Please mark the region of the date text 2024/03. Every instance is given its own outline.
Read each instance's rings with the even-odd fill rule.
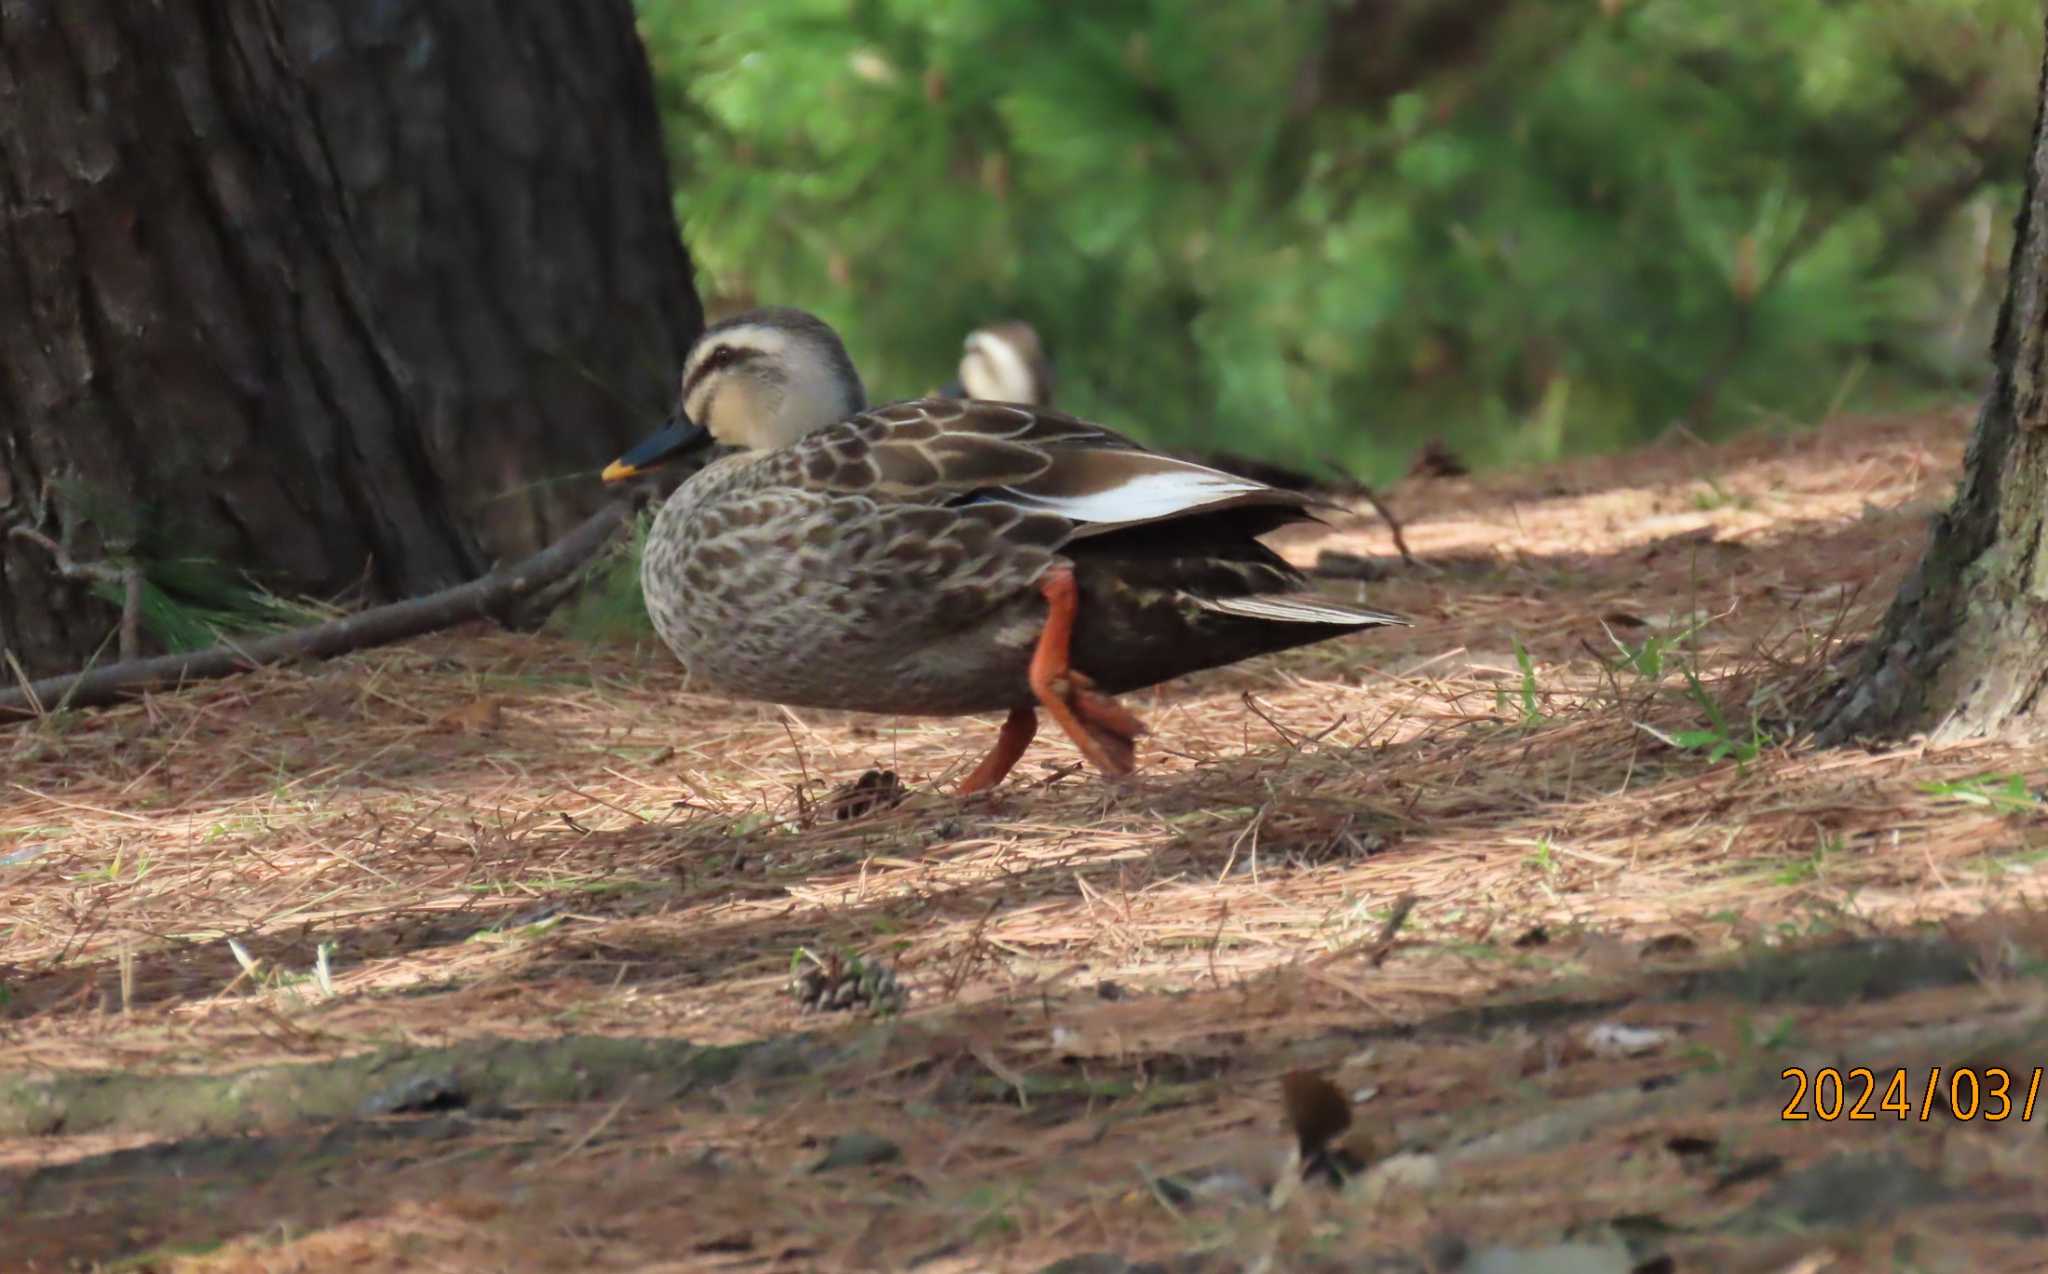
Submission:
[[[1998,1066],[1945,1068],[1931,1065],[1922,1079],[1917,1068],[1893,1067],[1888,1080],[1870,1068],[1786,1068],[1780,1077],[1794,1088],[1780,1115],[1785,1121],[1872,1121],[1884,1118],[1925,1121],[1938,1110],[1959,1121],[2001,1122],[2013,1118],[2031,1122],[2043,1078],[2043,1066],[2018,1074]]]

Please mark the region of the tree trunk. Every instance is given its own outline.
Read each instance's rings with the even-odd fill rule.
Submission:
[[[2010,731],[2035,738],[2048,731],[2048,532],[2048,184],[2048,60],[2044,60],[2041,94],[2004,304],[1994,343],[1994,377],[1966,457],[1966,471],[1952,507],[1936,520],[1925,555],[1904,583],[1877,636],[1861,653],[1842,687],[1822,705],[1816,732],[1823,743],[1925,730],[1937,742]]]
[[[411,595],[479,575],[495,560],[527,555],[589,514],[602,499],[594,473],[667,405],[671,373],[703,322],[674,224],[652,87],[627,0],[0,0],[0,646],[30,674],[71,668],[103,643],[119,610],[58,573],[46,547],[7,528],[25,525],[63,543],[77,560],[217,561],[281,593]]]

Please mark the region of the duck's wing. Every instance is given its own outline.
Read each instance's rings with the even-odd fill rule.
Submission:
[[[793,485],[872,497],[882,501],[932,505],[1005,504],[1025,512],[1056,515],[1072,525],[1072,538],[1079,539],[1157,522],[1236,509],[1262,509],[1261,530],[1312,517],[1311,507],[1328,503],[1306,493],[1279,489],[1253,479],[1146,449],[1110,429],[1060,413],[1019,404],[927,398],[874,409],[807,436],[779,454],[780,479]]]
[[[915,588],[890,587],[886,597],[952,624],[1030,589],[1057,555],[1071,560],[1085,601],[1073,640],[1074,662],[1113,694],[1190,672],[1368,627],[1408,622],[1399,616],[1319,596],[1301,573],[1255,538],[1284,524],[1310,519],[1318,498],[1142,448],[1114,431],[1059,413],[1016,404],[926,399],[878,408],[821,430],[757,462],[772,468],[767,485],[848,498],[847,517],[822,528],[829,550],[862,563],[884,563],[888,580],[917,579]],[[898,632],[915,629],[909,621],[890,620]]]

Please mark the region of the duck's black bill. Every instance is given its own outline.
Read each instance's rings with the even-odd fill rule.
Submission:
[[[658,431],[629,450],[605,468],[600,476],[607,483],[628,479],[710,445],[712,438],[708,431],[679,412]]]

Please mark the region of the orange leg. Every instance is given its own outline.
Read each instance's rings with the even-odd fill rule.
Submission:
[[[1013,709],[1004,723],[995,746],[977,767],[961,783],[958,789],[960,795],[971,794],[994,786],[1004,778],[1022,756],[1035,735],[1038,723],[1036,709],[1027,706]]]
[[[1109,775],[1128,775],[1135,767],[1135,738],[1145,732],[1144,723],[1109,697],[1095,692],[1088,678],[1072,668],[1069,661],[1073,625],[1078,609],[1078,590],[1070,567],[1054,566],[1039,584],[1050,609],[1027,675],[1035,697],[1089,761]]]

